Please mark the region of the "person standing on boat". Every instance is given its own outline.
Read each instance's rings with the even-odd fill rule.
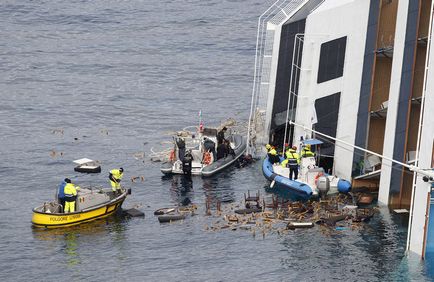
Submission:
[[[71,182],[71,180],[67,178],[65,178],[60,184],[58,188],[58,191],[57,196],[59,204],[61,204],[61,205],[64,210],[65,206],[65,198],[64,189],[66,185],[66,184]]]
[[[280,163],[280,159],[278,155],[277,156],[277,152],[276,149],[272,148],[269,152],[268,154],[269,162],[270,160],[271,164]]]
[[[226,126],[225,128],[224,126],[217,134],[217,141],[218,145],[223,144],[225,140],[225,133],[227,130]]]
[[[296,153],[297,148],[298,147],[294,146],[292,148],[286,151],[285,156],[286,154],[286,159],[282,162],[282,166],[285,167],[289,168],[289,179],[292,180],[296,180],[298,177],[298,169],[300,161],[300,158],[297,152]]]
[[[123,176],[123,169],[122,167],[118,169],[114,169],[110,171],[109,176],[110,181],[113,192],[120,192],[121,186],[120,187],[120,182]]]
[[[235,154],[236,156],[235,152],[231,146],[230,142],[229,140],[225,140],[224,142],[226,149],[226,156],[228,155],[232,155],[235,159]]]
[[[204,144],[205,152],[211,152],[213,155],[213,160],[217,160],[217,158],[215,144],[212,140],[206,137],[204,137],[203,146]]]
[[[266,147],[267,155],[269,153],[272,148],[273,147],[269,144],[266,144],[265,149]]]
[[[176,143],[178,150],[178,156],[179,160],[183,161],[185,155],[186,147],[184,138],[178,138],[176,139]]]
[[[70,213],[75,212],[75,204],[77,196],[77,190],[80,190],[80,187],[75,185],[71,183],[71,180],[66,178],[65,180],[66,184],[64,188],[65,204],[64,213]]]
[[[302,153],[302,157],[313,157],[315,156],[313,152],[311,150],[310,151],[311,147],[308,143],[306,146],[304,146],[301,153]]]
[[[182,164],[183,174],[187,176],[191,176],[192,168],[192,162],[193,158],[190,150],[188,150],[185,154],[184,159],[183,157]]]
[[[226,158],[227,154],[227,149],[225,144],[224,143],[220,143],[217,147],[217,160],[221,159]]]

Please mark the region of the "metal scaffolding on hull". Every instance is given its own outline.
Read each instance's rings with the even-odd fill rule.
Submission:
[[[298,82],[300,77],[302,57],[302,51],[304,40],[304,34],[296,34],[295,36],[293,52],[291,68],[291,75],[289,89],[289,95],[287,108],[287,112],[285,126],[284,141],[282,147],[283,149],[285,144],[286,144],[293,134],[293,131],[288,133],[288,125],[289,121],[295,122],[295,110],[297,102],[298,92]],[[283,150],[282,157],[284,153],[286,151]]]
[[[264,135],[265,112],[267,107],[267,100],[270,82],[270,75],[273,53],[279,50],[273,50],[276,27],[280,26],[289,19],[294,12],[302,5],[308,1],[304,0],[278,0],[271,5],[258,19],[258,23],[256,49],[253,82],[250,113],[248,125],[247,138],[247,147],[246,154],[255,154],[256,150],[256,139],[257,135]],[[264,143],[263,139],[258,143]]]

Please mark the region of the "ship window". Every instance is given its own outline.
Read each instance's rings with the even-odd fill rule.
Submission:
[[[315,100],[315,105],[314,103],[317,118],[317,122],[315,125],[315,130],[324,134],[328,135],[332,137],[336,137],[339,113],[340,103],[340,92],[321,98]],[[335,144],[326,138],[323,138],[320,134],[315,137],[325,142],[321,145],[320,164],[327,172],[333,168],[333,161],[335,149]]]
[[[344,63],[347,37],[346,36],[330,41],[326,42],[321,45],[320,58],[318,73],[317,83],[320,83],[334,79],[342,76],[343,74]]]

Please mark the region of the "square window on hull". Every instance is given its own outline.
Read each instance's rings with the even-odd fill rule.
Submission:
[[[322,83],[342,76],[343,74],[346,46],[347,36],[330,41],[326,42],[321,45],[320,59],[318,73],[317,83]]]

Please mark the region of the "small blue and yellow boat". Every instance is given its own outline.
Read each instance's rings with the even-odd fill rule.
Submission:
[[[104,218],[113,214],[120,209],[122,204],[130,192],[130,189],[121,189],[121,193],[115,193],[109,188],[99,189],[81,188],[77,195],[76,206],[76,211],[71,213],[63,213],[63,207],[57,200],[44,203],[44,204],[33,209],[32,221],[33,227],[46,228],[55,228],[72,226],[102,218]]]

